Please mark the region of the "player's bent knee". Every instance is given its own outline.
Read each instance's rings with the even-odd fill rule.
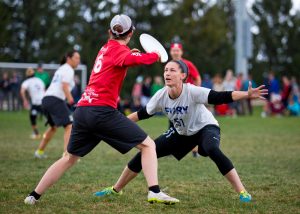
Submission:
[[[142,143],[137,146],[137,148],[141,150],[142,151],[144,149],[150,149],[155,150],[156,148],[155,142],[148,136],[147,137]]]
[[[215,148],[209,151],[209,157],[214,161],[222,175],[225,175],[234,168],[234,167],[232,163],[228,157],[224,155],[220,149],[219,148]]]
[[[69,153],[63,157],[68,163],[68,164],[73,165],[76,163],[77,163],[77,162],[80,157],[75,155],[69,154]]]

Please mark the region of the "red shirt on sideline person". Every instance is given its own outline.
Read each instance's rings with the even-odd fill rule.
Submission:
[[[186,82],[197,86],[201,86],[201,77],[198,70],[194,64],[190,61],[186,59],[182,58],[183,53],[183,49],[182,44],[178,43],[172,43],[170,49],[170,54],[173,60],[181,60],[188,66],[189,72]]]
[[[117,109],[117,101],[119,96],[123,81],[126,75],[128,68],[129,67],[143,64],[148,65],[152,64],[158,60],[159,58],[158,54],[154,53],[140,53],[136,52],[132,53],[128,46],[121,44],[114,40],[109,40],[100,50],[95,61],[91,76],[90,77],[89,83],[82,96],[78,103],[78,106],[110,106]]]

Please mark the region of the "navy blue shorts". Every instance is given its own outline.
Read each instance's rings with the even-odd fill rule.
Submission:
[[[207,151],[211,146],[215,146],[219,147],[220,143],[220,128],[215,125],[207,125],[198,132],[191,136],[187,136],[181,135],[176,132],[175,128],[171,127],[168,131],[163,134],[156,139],[155,138],[156,150],[158,158],[170,155],[173,155],[176,159],[180,160],[194,148],[198,145],[198,153],[203,156],[208,156]]]
[[[126,153],[134,147],[140,144],[147,138],[147,134],[135,123],[122,114],[117,110],[111,107],[103,106],[87,106],[83,107],[77,107],[74,113],[74,120],[70,140],[68,146],[68,152],[71,154],[82,157],[89,153],[102,140],[123,154]]]
[[[49,124],[51,127],[56,126],[56,127],[63,126],[65,127],[73,122],[73,118],[72,114],[67,105],[65,101],[53,96],[45,96],[42,101],[42,106],[44,113],[47,118],[47,120],[46,124]]]

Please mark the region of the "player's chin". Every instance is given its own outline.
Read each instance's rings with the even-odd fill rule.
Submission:
[[[168,86],[172,86],[173,85],[171,81],[172,80],[169,80],[165,79],[165,85]]]

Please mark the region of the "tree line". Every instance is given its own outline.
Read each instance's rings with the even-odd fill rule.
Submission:
[[[130,46],[142,49],[139,43],[138,36],[142,33],[148,33],[158,38],[168,49],[172,41],[183,42],[185,57],[193,61],[201,73],[207,73],[211,75],[218,73],[224,73],[226,69],[234,67],[234,22],[235,10],[233,0],[219,0],[215,2],[195,0],[146,0],[140,1],[130,0],[108,1],[76,0],[45,0],[41,1],[33,0],[0,0],[0,7],[0,61],[15,62],[32,62],[57,63],[66,50],[75,48],[80,51],[83,63],[87,65],[90,70],[93,64],[100,47],[107,41],[109,23],[113,15],[123,13],[129,15],[133,20],[136,27],[136,31]],[[273,70],[280,75],[284,74],[300,76],[298,70],[300,66],[300,11],[291,14],[292,0],[256,0],[252,7],[248,9],[250,15],[256,28],[254,36],[253,57],[250,61],[250,71],[256,79],[261,80],[263,72]],[[156,64],[147,68],[143,67],[131,69],[125,84],[125,91],[129,90],[138,74],[151,75],[162,74],[162,65]]]

